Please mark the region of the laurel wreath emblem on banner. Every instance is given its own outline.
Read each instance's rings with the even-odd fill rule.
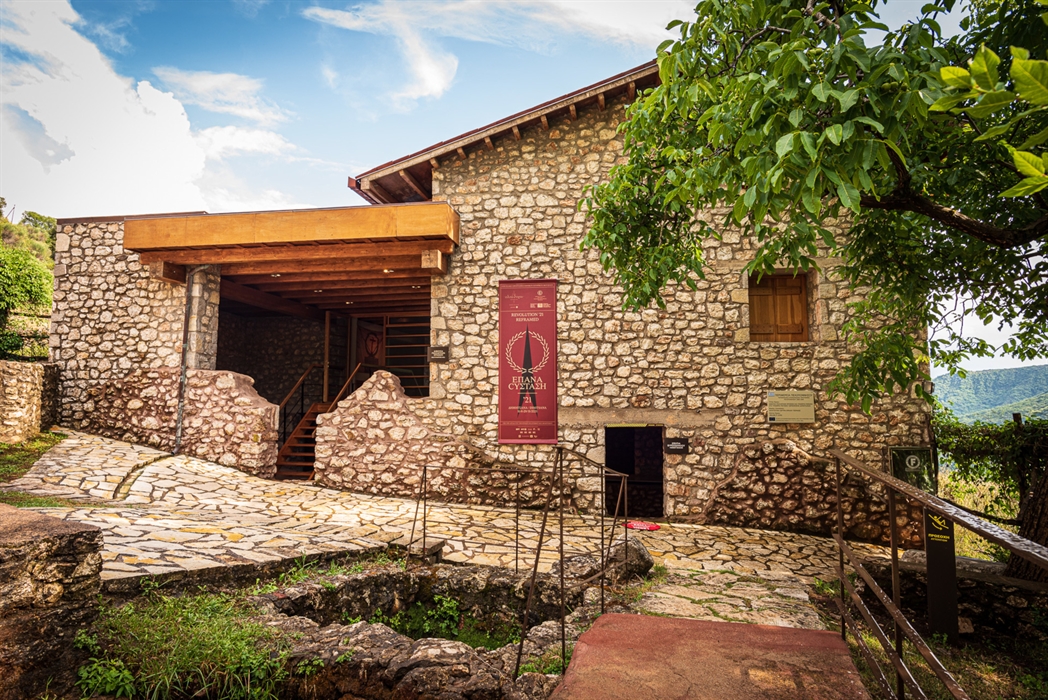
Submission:
[[[517,372],[523,373],[524,369],[516,364],[512,356],[512,350],[518,340],[524,337],[530,331],[521,331],[512,337],[509,341],[506,347],[506,358],[510,366]],[[548,361],[549,357],[549,348],[547,343],[541,335],[531,332],[531,337],[535,339],[540,345],[543,351],[542,358],[532,369],[533,372],[537,372],[543,368]]]

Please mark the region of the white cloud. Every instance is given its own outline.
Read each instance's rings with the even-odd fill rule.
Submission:
[[[322,76],[329,87],[334,90],[338,87],[340,77],[337,71],[326,63],[321,66],[321,72]]]
[[[402,107],[422,97],[439,97],[452,85],[458,63],[457,58],[434,45],[429,37],[443,37],[521,47],[533,51],[547,51],[557,37],[583,36],[593,40],[652,49],[675,33],[665,31],[666,24],[673,19],[690,17],[694,7],[689,0],[654,0],[647,2],[597,2],[581,0],[524,0],[513,3],[492,2],[483,0],[455,0],[451,2],[420,2],[404,3],[397,0],[381,0],[375,3],[339,10],[315,6],[302,10],[305,18],[338,28],[394,37],[411,74],[411,81],[391,94],[395,104]]]
[[[195,105],[212,112],[229,114],[253,121],[260,125],[271,125],[288,120],[288,115],[284,111],[262,99],[259,95],[264,85],[261,80],[233,73],[217,73],[206,71],[185,71],[172,67],[162,66],[153,69],[153,73],[184,103]]]
[[[255,17],[263,7],[269,4],[270,0],[232,0],[235,8],[242,14],[248,17]]]
[[[210,160],[221,160],[232,155],[255,154],[282,156],[294,152],[296,147],[279,134],[269,130],[243,128],[235,126],[209,127],[194,134],[196,142]]]
[[[12,205],[60,217],[202,209],[205,201],[195,181],[203,174],[205,154],[195,143],[185,111],[177,100],[144,81],[137,84],[117,74],[95,45],[71,28],[81,19],[67,2],[19,2],[5,1],[0,41],[12,50],[6,56],[0,74],[0,97],[4,107],[0,114],[0,192]]]

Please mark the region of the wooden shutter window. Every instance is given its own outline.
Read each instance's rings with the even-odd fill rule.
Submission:
[[[758,282],[756,274],[749,277],[750,328],[750,340],[761,342],[796,342],[809,340],[808,325],[808,313],[806,276],[802,274],[796,277],[788,275],[766,275]]]

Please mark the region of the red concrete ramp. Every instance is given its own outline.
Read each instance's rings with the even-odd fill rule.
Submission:
[[[593,626],[580,637],[563,681],[550,700],[869,700],[846,646],[837,632],[768,626],[608,613],[598,618]]]

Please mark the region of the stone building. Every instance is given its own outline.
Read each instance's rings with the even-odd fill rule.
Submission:
[[[346,489],[407,496],[417,494],[421,464],[480,469],[472,472],[437,471],[432,484],[449,498],[497,501],[522,485],[496,473],[498,466],[543,467],[554,459],[555,446],[498,444],[498,282],[519,279],[558,279],[559,442],[567,448],[570,497],[578,508],[598,509],[605,482],[597,463],[631,475],[631,514],[702,521],[825,530],[830,512],[832,474],[816,458],[835,446],[879,466],[887,447],[929,445],[928,407],[907,393],[875,404],[870,416],[826,393],[826,385],[855,352],[838,334],[860,292],[841,283],[834,259],[821,258],[820,271],[794,276],[792,269],[758,283],[743,273],[754,244],[731,228],[706,246],[709,269],[695,289],[668,288],[665,309],[622,311],[622,292],[602,269],[596,250],[579,250],[588,223],[578,204],[587,186],[600,182],[623,157],[619,127],[630,100],[659,79],[652,63],[350,178],[350,186],[374,206],[332,210],[222,215],[199,214],[62,220],[58,239],[52,353],[61,368],[62,424],[135,437],[133,416],[109,426],[120,411],[155,411],[159,403],[137,399],[151,384],[143,373],[124,381],[134,368],[178,373],[182,358],[201,383],[208,372],[248,374],[262,399],[279,406],[270,428],[260,424],[257,396],[222,403],[221,392],[210,392],[195,427],[182,426],[188,440],[239,464],[232,441],[279,442],[282,472],[315,470],[317,480]],[[783,393],[806,404],[813,420],[795,423],[770,421],[769,400]],[[177,400],[167,391],[165,412],[152,418],[173,434]],[[687,440],[686,453],[664,451],[666,439]],[[430,348],[447,355],[428,358]]]

